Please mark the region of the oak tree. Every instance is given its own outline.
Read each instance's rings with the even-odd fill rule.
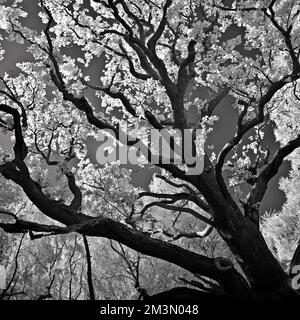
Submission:
[[[91,273],[88,240],[93,241],[93,251],[98,251],[94,237],[109,239],[115,255],[123,259],[141,297],[148,299],[156,295],[138,282],[140,255],[161,259],[195,275],[197,280],[182,279],[183,285],[158,296],[186,296],[198,299],[213,297],[256,299],[296,299],[300,296],[292,285],[293,275],[288,268],[300,264],[299,231],[294,227],[298,211],[284,225],[274,221],[274,215],[262,216],[261,204],[272,181],[277,175],[285,159],[296,159],[300,140],[299,124],[300,30],[300,2],[295,0],[226,1],[214,0],[108,0],[76,1],[40,0],[35,10],[26,8],[26,1],[1,1],[0,12],[1,40],[3,44],[1,63],[5,65],[7,40],[26,51],[12,73],[8,70],[1,75],[0,104],[0,130],[13,138],[13,149],[7,153],[2,145],[0,172],[6,182],[19,187],[21,196],[11,197],[1,209],[1,215],[10,220],[1,220],[0,227],[7,233],[28,233],[34,242],[42,238],[46,247],[48,237],[75,234],[80,235],[82,250],[74,251],[75,244],[64,246],[63,250],[82,253],[83,262]],[[160,161],[156,165],[156,173],[149,188],[144,190],[133,183],[129,168],[114,162],[100,167],[88,150],[88,142],[96,139],[98,133],[108,130],[119,140],[126,128],[128,148],[137,148],[152,129],[178,132],[201,130],[201,139],[193,139],[193,153],[204,161],[204,170],[197,174],[189,174],[190,164]],[[141,176],[150,169],[145,160],[151,160],[152,150],[146,146],[146,152],[138,164]],[[293,242],[293,251],[286,255],[275,250],[284,244]],[[278,141],[277,149],[270,147],[266,135],[271,130]],[[283,233],[275,247],[270,234],[275,227]],[[54,280],[50,271],[45,292],[40,294],[41,299],[48,295]],[[19,210],[20,198],[27,202],[26,215]],[[94,295],[91,274],[87,278],[91,299]],[[61,244],[52,241],[52,250],[58,250]],[[300,169],[294,164],[293,175]],[[175,148],[176,142],[170,141],[170,147]],[[192,284],[198,290],[188,289]],[[287,232],[292,239],[286,240]]]

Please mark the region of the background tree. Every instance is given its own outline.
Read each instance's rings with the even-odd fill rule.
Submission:
[[[41,262],[40,267],[45,270],[44,292],[39,295],[40,299],[54,295],[55,276],[49,267],[59,258],[63,272],[69,272],[69,290],[64,292],[63,281],[56,297],[72,299],[81,295],[83,283],[83,270],[87,265],[86,291],[81,298],[94,297],[91,270],[97,263],[93,252],[106,244],[125,267],[124,274],[140,298],[149,298],[154,294],[140,278],[159,271],[167,272],[166,268],[149,268],[144,257],[149,256],[160,259],[186,270],[177,272],[183,284],[196,286],[198,291],[182,287],[166,292],[163,296],[204,298],[220,296],[232,298],[262,299],[267,298],[298,298],[298,294],[291,286],[292,275],[280,263],[297,265],[299,260],[298,235],[293,226],[297,214],[283,225],[280,240],[270,237],[270,230],[279,227],[273,215],[264,218],[261,231],[260,207],[270,183],[288,156],[294,157],[300,144],[298,123],[299,111],[300,44],[299,31],[300,5],[298,1],[249,1],[237,2],[177,0],[112,1],[69,1],[43,0],[29,15],[37,11],[40,21],[34,28],[29,24],[22,0],[1,4],[1,25],[4,37],[26,47],[32,58],[17,64],[18,72],[1,76],[0,126],[4,133],[12,134],[13,150],[2,153],[0,172],[5,179],[21,188],[20,197],[28,202],[24,215],[18,211],[19,198],[3,205],[2,215],[12,220],[1,222],[0,226],[7,233],[29,233],[42,255],[49,249],[50,260],[43,260],[33,252],[33,257]],[[118,140],[126,125],[128,136],[128,148],[142,143],[152,129],[202,130],[202,138],[193,140],[193,149],[199,158],[204,154],[204,171],[200,174],[188,175],[189,165],[159,162],[156,176],[148,191],[133,185],[128,168],[121,167],[117,162],[99,168],[88,154],[86,141],[97,136],[98,130],[111,130]],[[221,146],[216,132],[228,128],[216,128],[227,112],[229,100],[237,115],[230,125],[236,133]],[[277,150],[271,150],[265,135],[268,128],[272,128],[280,145]],[[292,244],[296,254],[281,255],[279,249],[287,238],[286,229],[292,232],[287,243]],[[108,238],[118,243],[92,240],[88,237]],[[288,216],[289,199],[280,216]],[[59,240],[45,240],[52,235],[60,235]],[[188,279],[187,271],[196,276],[197,280]],[[61,257],[57,257],[57,250],[68,251]],[[298,171],[295,159],[291,175]],[[143,155],[149,159],[154,151],[150,150]],[[77,287],[72,289],[73,278]],[[145,160],[138,164],[143,168]],[[134,250],[127,252],[124,246]],[[123,296],[115,292],[114,297]]]

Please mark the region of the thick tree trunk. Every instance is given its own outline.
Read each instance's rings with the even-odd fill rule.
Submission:
[[[226,230],[230,236],[225,235],[221,233],[221,235],[235,254],[239,263],[246,275],[250,283],[252,288],[258,296],[270,296],[286,298],[292,298],[296,293],[291,289],[289,276],[284,271],[269,249],[262,235],[252,223],[242,216],[243,217],[235,217],[234,221],[227,221],[228,227]]]
[[[95,219],[75,211],[64,205],[58,203],[45,196],[37,183],[32,180],[30,176],[12,167],[8,167],[1,173],[7,178],[12,180],[22,187],[29,199],[47,216],[68,226],[90,221],[92,223],[79,230],[82,235],[104,237],[115,240],[139,252],[168,261],[186,269],[193,273],[198,273],[218,281],[226,292],[228,296],[233,298],[254,299],[274,298],[278,299],[287,298],[299,298],[298,294],[291,288],[289,278],[268,248],[258,229],[249,221],[243,215],[231,198],[227,198],[221,193],[215,180],[209,179],[201,179],[201,184],[198,188],[208,201],[214,212],[214,222],[220,234],[235,255],[243,270],[249,282],[250,286],[246,282],[227,260],[214,259],[203,256],[157,239],[152,238],[141,232],[131,229],[123,224],[104,217]]]
[[[231,250],[235,255],[253,290],[254,297],[259,298],[299,298],[295,291],[290,287],[290,279],[288,275],[282,268],[269,249],[263,237],[256,226],[244,216],[229,194],[222,194],[216,180],[213,172],[203,173],[201,179],[198,179],[196,185],[214,211],[214,222],[220,235],[228,245]]]

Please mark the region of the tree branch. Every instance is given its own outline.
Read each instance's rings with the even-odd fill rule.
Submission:
[[[235,135],[223,148],[220,152],[218,156],[217,163],[215,167],[217,181],[223,193],[226,197],[230,196],[225,183],[222,176],[222,170],[225,159],[228,154],[242,139],[246,133],[264,120],[265,115],[264,110],[266,105],[273,97],[277,92],[287,84],[294,81],[299,78],[299,75],[292,74],[287,76],[282,77],[279,81],[272,83],[267,91],[261,98],[257,104],[256,111],[257,109],[257,114],[255,118],[251,119],[244,124],[243,125],[243,120],[246,114],[248,106],[245,102],[245,109],[240,115],[238,122],[238,127],[237,131]]]
[[[286,157],[293,152],[296,148],[300,147],[300,134],[296,138],[288,142],[288,144],[278,150],[273,159],[258,176],[255,180],[256,181],[253,186],[247,201],[245,214],[249,216],[249,218],[253,220],[258,227],[258,212],[259,206],[265,194],[269,182],[277,173],[285,158]]]
[[[93,283],[92,274],[92,263],[91,258],[88,241],[86,236],[84,234],[83,236],[83,240],[86,253],[87,269],[87,275],[89,291],[90,296],[90,300],[95,300],[95,295]]]

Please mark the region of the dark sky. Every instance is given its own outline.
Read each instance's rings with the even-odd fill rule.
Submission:
[[[233,99],[231,97],[227,97],[216,109],[216,113],[220,119],[215,125],[213,133],[209,139],[208,144],[214,144],[216,153],[230,140],[235,133],[236,127],[237,112],[232,106]],[[263,214],[266,210],[275,209],[279,209],[285,199],[283,194],[278,188],[278,183],[279,177],[287,175],[289,167],[288,161],[285,161],[277,176],[272,179],[261,206],[261,211]],[[8,43],[4,41],[3,46],[6,50],[4,58],[1,62],[0,67],[0,75],[3,75],[5,71],[8,72],[15,72],[16,70],[15,64],[18,62],[31,59],[31,56],[25,52],[24,46]],[[155,171],[152,167],[146,170],[138,167],[133,167],[133,180],[134,184],[147,188],[148,185],[152,176]],[[26,24],[31,27],[37,27],[37,7],[35,1],[26,0],[23,1],[25,9],[30,13],[28,19],[26,19]],[[99,143],[90,139],[87,140],[88,150],[88,154],[91,160],[95,161],[96,150],[99,145]],[[268,129],[266,132],[265,142],[270,145],[272,152],[278,148],[278,142],[276,144],[272,130]],[[10,145],[10,138],[8,135],[4,136],[0,134],[0,138],[1,146],[7,149]],[[95,73],[101,66],[98,60],[97,67],[92,69]],[[203,91],[199,90],[199,95],[203,95]],[[233,30],[230,35],[232,35],[237,30]]]

